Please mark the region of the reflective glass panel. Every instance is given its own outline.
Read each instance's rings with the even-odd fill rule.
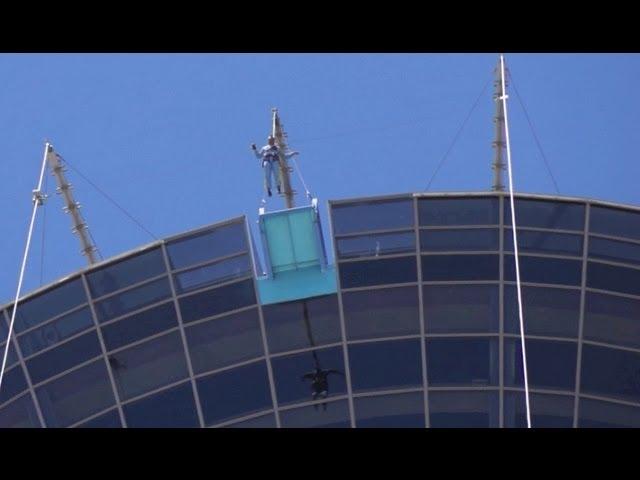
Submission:
[[[167,246],[167,250],[172,268],[177,269],[182,268],[199,263],[248,250],[246,243],[244,222],[239,222],[217,227],[213,227],[209,230],[195,234],[186,238],[181,238],[170,242]]]
[[[430,427],[435,428],[486,428],[499,426],[499,400],[497,392],[465,391],[448,392],[444,391],[430,391],[429,396],[429,405]]]
[[[583,235],[530,231],[517,229],[517,235],[518,247],[519,253],[542,253],[577,256],[582,256],[583,244]],[[504,247],[505,251],[513,251],[513,233],[511,229],[505,229],[504,236]]]
[[[199,426],[191,381],[122,406],[128,427],[135,428],[191,428]]]
[[[564,342],[526,339],[526,346],[527,368],[529,387],[534,388],[574,391],[575,387],[577,352],[577,344],[573,342]],[[505,374],[504,381],[506,386],[524,386],[521,343],[520,339],[508,338],[505,342],[504,360],[505,368]]]
[[[544,336],[569,337],[573,338],[577,337],[580,311],[580,291],[556,288],[532,287],[522,287],[523,314],[525,330],[525,334]],[[520,334],[520,328],[516,286],[510,285],[505,285],[504,296],[504,328],[506,333]]]
[[[579,204],[563,202],[556,202],[540,200],[515,199],[516,211],[516,225],[521,226],[555,229],[574,230],[583,230],[584,226],[585,208],[583,204]],[[505,225],[511,225],[511,215],[510,202],[505,200],[504,205],[504,221]]]
[[[47,427],[66,427],[105,409],[114,404],[115,400],[104,361],[100,359],[36,389],[36,393]]]
[[[223,422],[232,418],[248,415],[264,410],[273,408],[269,386],[266,364],[263,360],[253,364],[228,370],[197,379],[197,386],[206,426]]]
[[[615,236],[625,237],[635,239],[640,239],[640,212],[628,211],[612,208],[592,206],[590,212],[590,226],[589,228],[591,232]]]
[[[597,395],[633,401],[640,402],[640,353],[586,344],[582,347],[581,380],[581,393]]]
[[[186,328],[185,332],[194,372],[201,373],[248,360],[265,355],[264,351],[257,309],[250,310],[215,319]]]
[[[108,355],[109,362],[121,399],[125,400],[137,396],[146,392],[180,380],[188,375],[184,350],[179,332],[174,332],[121,351]]]
[[[596,293],[586,292],[584,327],[583,335],[585,339],[612,344],[640,348],[640,300]]]
[[[419,387],[423,386],[422,377],[420,340],[410,340],[388,341],[349,345],[349,358],[352,387],[354,392]]]
[[[162,278],[157,280],[136,288],[132,289],[96,303],[95,308],[98,320],[102,322],[118,317],[132,311],[157,302],[171,295],[168,278]]]
[[[19,361],[18,359],[15,347],[13,342],[11,342],[10,345],[8,354],[7,359],[6,368],[10,367]],[[4,353],[6,347],[6,343],[0,343],[0,365],[1,363],[1,357]]]
[[[179,293],[183,293],[207,286],[225,282],[237,278],[249,275],[251,272],[251,264],[248,255],[244,255],[212,264],[195,268],[175,275],[176,288]]]
[[[40,423],[36,413],[35,406],[30,394],[26,394],[0,409],[0,428],[40,428]]]
[[[418,210],[419,222],[421,226],[475,225],[494,225],[498,223],[499,202],[497,198],[429,198],[418,200]]]
[[[422,255],[422,277],[423,281],[463,281],[486,280],[499,280],[499,255]]]
[[[253,418],[229,425],[225,428],[276,428],[276,422],[274,413],[268,413],[270,414],[263,415],[259,417]]]
[[[408,232],[365,235],[361,236],[335,239],[338,253],[338,258],[344,259],[345,258],[369,257],[410,252],[415,252],[415,233],[412,231]]]
[[[579,421],[578,426],[582,428],[640,428],[640,407],[634,406],[624,405],[608,402],[582,398],[581,397],[579,405]]]
[[[343,263],[339,264],[341,288],[349,288],[382,284],[404,283],[417,282],[417,266],[415,256],[397,258]]]
[[[350,340],[380,337],[420,334],[418,295],[418,287],[400,287],[367,291],[345,292],[342,297],[347,338]]]
[[[499,287],[495,285],[425,285],[423,289],[425,328],[427,333],[489,333],[498,331],[499,317]]]
[[[455,386],[466,385],[477,386],[498,385],[498,365],[499,361],[498,342],[493,338],[431,338],[426,340],[426,345],[428,382],[430,386]]]
[[[0,404],[5,402],[14,397],[28,388],[26,380],[21,366],[17,365],[12,369],[5,371],[2,384],[2,388],[0,391]]]
[[[499,249],[498,233],[498,229],[459,229],[455,230],[420,230],[420,242],[422,251],[493,251]]]
[[[132,316],[101,327],[103,337],[107,351],[112,350],[134,342],[155,334],[178,326],[178,322],[174,305],[172,301],[139,313]]]
[[[160,247],[153,250],[131,257],[125,259],[101,269],[88,274],[87,277],[92,297],[96,298],[156,276],[160,275],[166,271],[164,260]]]
[[[77,279],[69,281],[58,287],[55,287],[35,297],[24,302],[19,302],[14,327],[16,333],[19,333],[71,309],[88,301],[85,292],[81,279]],[[11,309],[7,313],[12,314]]]
[[[299,408],[283,411],[280,414],[282,428],[350,428],[350,416],[347,400],[339,400],[341,401],[328,402],[325,409],[318,405]]]
[[[101,348],[95,330],[90,332],[45,352],[41,353],[25,362],[27,366],[33,383],[37,384],[50,377],[91,359],[101,354]]]
[[[589,257],[607,260],[627,263],[640,264],[640,244],[605,239],[591,236],[589,239]]]
[[[106,413],[86,422],[76,426],[76,428],[122,428],[122,425],[119,414],[117,409],[114,409]]]
[[[5,319],[4,315],[4,311],[0,310],[0,343],[3,343],[6,339],[8,335],[8,325]],[[15,324],[14,327],[15,329]]]
[[[185,297],[180,298],[179,301],[183,322],[187,323],[251,305],[256,304],[256,298],[253,286],[253,279],[244,281],[209,290]]]
[[[279,406],[294,403],[308,401],[339,395],[346,393],[346,385],[344,363],[342,347],[336,347],[271,359]]]
[[[520,276],[522,282],[537,283],[558,284],[578,286],[581,285],[582,262],[578,260],[569,260],[554,258],[550,258],[523,256],[519,256]],[[514,255],[504,255],[504,276],[506,281],[516,281],[515,264]]]
[[[90,310],[87,306],[77,311],[22,335],[18,339],[23,356],[26,357],[36,353],[43,349],[54,345],[71,336],[93,327],[94,325]]]
[[[263,313],[270,352],[275,353],[291,350],[311,347],[341,341],[341,334],[338,305],[336,294],[304,300],[263,306]]]
[[[533,428],[571,428],[573,424],[574,396],[569,396],[538,394],[530,394],[531,424]],[[509,392],[505,392],[504,407],[505,414],[504,425],[507,428],[527,428],[526,405],[525,393],[521,392]]]
[[[356,421],[356,427],[361,428],[425,428],[424,401],[424,397],[422,392],[401,394],[370,397],[363,397],[354,399],[354,405]]]
[[[609,265],[592,262],[588,262],[587,287],[604,290],[616,291],[633,295],[640,295],[640,269],[635,269]]]
[[[409,228],[414,226],[413,199],[400,199],[384,201],[361,202],[344,205],[332,205],[331,212],[334,234],[338,235],[350,233],[388,229]]]

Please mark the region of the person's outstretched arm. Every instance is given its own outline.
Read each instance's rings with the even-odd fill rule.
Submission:
[[[262,159],[261,149],[260,152],[257,148],[255,143],[253,143],[252,145],[251,143],[251,148],[257,159]]]
[[[296,155],[299,155],[299,152],[297,151],[293,151],[291,152],[285,153],[284,156],[287,160],[288,159]]]

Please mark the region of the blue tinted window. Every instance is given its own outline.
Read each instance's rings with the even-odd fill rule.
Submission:
[[[640,344],[640,300],[601,294],[591,292],[587,292],[586,297],[584,325],[583,335],[585,339],[639,348]]]
[[[28,388],[24,374],[21,366],[17,364],[17,366],[5,372],[0,393],[0,405]]]
[[[401,287],[397,288],[379,289],[368,291],[346,292],[342,296],[347,338],[351,340],[358,339],[416,334],[420,333],[418,295],[418,287]]]
[[[582,349],[581,378],[581,392],[584,393],[624,399],[639,402],[640,398],[640,357],[639,353],[585,344]]]
[[[422,255],[422,275],[423,281],[463,281],[486,280],[499,280],[499,255]]]
[[[398,200],[362,202],[345,205],[332,205],[331,213],[335,235],[376,230],[407,228],[414,226],[413,199],[400,199]]]
[[[17,334],[50,318],[54,317],[79,305],[87,302],[85,291],[80,278],[77,278],[58,287],[55,287],[36,297],[23,302],[18,302],[14,328]]]
[[[534,388],[542,388],[571,391],[575,389],[576,366],[577,356],[577,344],[573,342],[560,342],[526,339],[526,346],[527,368],[529,387]],[[505,385],[514,386],[524,386],[521,343],[520,339],[505,339],[504,361],[505,365]]]
[[[497,332],[499,320],[499,290],[497,285],[425,285],[423,289],[425,328],[427,333],[468,333]]]
[[[5,406],[0,409],[0,428],[38,428],[41,426],[35,409],[35,406],[30,394],[27,394]]]
[[[118,411],[114,409],[104,414],[99,416],[95,418],[77,426],[77,428],[121,428],[122,425]]]
[[[497,392],[462,391],[458,392],[430,391],[428,400],[429,404],[430,427],[435,428],[486,428],[499,426],[499,400]]]
[[[188,374],[184,350],[179,332],[175,332],[109,355],[109,363],[122,400],[128,399],[187,377]]]
[[[554,229],[575,230],[583,230],[584,226],[585,210],[584,205],[571,203],[534,200],[517,199],[515,202],[516,208],[516,225],[524,227],[533,227]],[[505,225],[511,225],[511,215],[510,202],[505,199],[504,206],[504,219]]]
[[[203,262],[209,260],[222,257],[247,250],[245,234],[245,227],[243,222],[239,222],[213,228],[204,232],[201,232],[187,238],[183,238],[173,241],[167,245],[167,249],[171,264],[174,269],[178,269]]]
[[[187,323],[195,321],[199,319],[212,316],[251,305],[256,303],[256,299],[252,280],[244,281],[199,293],[178,299],[179,300],[183,323]]]
[[[227,426],[227,428],[276,428],[276,421],[273,412],[265,415],[236,423]]]
[[[9,348],[7,359],[6,367],[9,367],[18,362],[18,359],[15,347],[13,342],[11,342]],[[6,347],[6,343],[0,343],[0,363]]]
[[[48,427],[65,427],[101,411],[114,404],[115,400],[104,361],[99,360],[66,375],[36,389],[39,404]]]
[[[5,312],[0,310],[0,343],[1,343],[5,341],[8,335],[8,325],[5,321]]]
[[[499,202],[497,198],[448,198],[442,199],[435,198],[431,199],[420,199],[418,202],[418,208],[419,222],[421,226],[475,225],[493,225],[498,224],[498,220]]]
[[[640,244],[636,244],[600,238],[591,236],[589,239],[589,256],[594,258],[629,263],[640,264]]]
[[[581,285],[582,266],[582,262],[578,260],[570,260],[551,258],[519,256],[520,278],[522,282],[556,284],[573,285],[577,286]],[[515,281],[516,277],[514,256],[510,255],[504,255],[504,276],[506,281]]]
[[[47,378],[64,371],[74,366],[89,360],[101,354],[101,349],[96,332],[92,331],[36,356],[26,362],[31,378],[34,384],[39,383]]]
[[[339,395],[346,393],[346,384],[342,347],[335,347],[283,357],[272,358],[271,361],[274,374],[278,403],[282,405],[324,398],[324,394],[316,399],[319,393],[326,392],[328,397]]]
[[[249,275],[251,272],[251,264],[248,255],[244,255],[212,264],[200,267],[175,275],[176,285],[177,292],[186,292],[207,286],[225,282],[240,277]]]
[[[412,393],[358,398],[354,399],[354,405],[356,421],[356,427],[361,428],[425,428],[424,403],[424,399],[422,391],[417,393]]]
[[[498,384],[498,344],[495,339],[485,338],[431,338],[426,340],[428,382],[430,386],[454,386],[463,385],[482,386]]]
[[[101,328],[105,345],[107,350],[112,350],[155,334],[178,326],[177,316],[173,302],[169,302],[164,304],[104,326]]]
[[[149,278],[160,275],[166,271],[165,265],[161,249],[157,248],[148,252],[128,258],[106,267],[88,274],[87,278],[92,296],[96,298],[137,283]]]
[[[583,428],[640,428],[640,407],[636,406],[623,405],[604,401],[581,398],[579,405],[579,420],[578,427]]]
[[[341,288],[348,288],[381,284],[405,283],[417,281],[417,268],[415,256],[378,260],[343,263],[339,264]]]
[[[499,246],[498,229],[459,229],[455,230],[420,230],[420,242],[422,251],[489,251],[498,250]]]
[[[574,396],[567,396],[539,394],[530,394],[531,424],[533,428],[571,428],[573,424]],[[520,392],[505,392],[504,407],[505,415],[504,426],[508,428],[527,428],[526,405],[525,394]]]
[[[338,254],[338,258],[350,258],[376,256],[395,254],[415,251],[415,234],[412,230],[411,232],[380,234],[376,234],[336,239],[336,243]]]
[[[124,413],[128,427],[137,428],[186,428],[199,426],[191,382],[187,382],[181,385],[123,406]]]
[[[350,416],[347,400],[339,400],[341,401],[329,402],[326,405],[326,409],[321,406],[311,406],[283,411],[280,414],[282,428],[350,428]]]
[[[416,340],[410,340],[378,342],[349,345],[349,358],[352,387],[354,392],[419,387],[423,386],[422,377],[420,341]]]
[[[304,348],[341,341],[341,333],[337,298],[336,294],[322,297],[308,299],[300,301],[263,306],[263,313],[266,326],[267,336],[270,352],[274,353]]]
[[[518,229],[517,234],[518,247],[519,253],[544,253],[566,255],[581,256],[583,248],[583,235],[555,233],[534,231],[529,231]],[[511,229],[506,229],[504,235],[504,247],[505,251],[513,251],[513,233]]]
[[[588,261],[587,286],[591,288],[615,291],[635,295],[640,295],[640,269],[635,269],[589,262]]]
[[[264,355],[264,351],[257,309],[246,311],[219,318],[192,326],[185,329],[193,369],[195,373],[200,373],[248,360]]]
[[[99,321],[103,322],[120,316],[132,311],[157,302],[171,295],[169,283],[167,278],[163,278],[116,295],[95,304],[96,313]]]
[[[525,334],[530,335],[568,337],[577,337],[580,308],[580,291],[555,288],[531,287],[522,287],[523,315],[524,320]],[[505,285],[504,296],[504,328],[506,333],[520,334],[519,314],[517,300],[517,291],[515,286]]]
[[[211,375],[197,380],[197,385],[206,426],[216,424],[233,418],[251,414],[260,411],[273,408],[269,386],[266,365],[264,360],[256,363]]]
[[[85,307],[77,311],[29,332],[19,337],[18,339],[23,356],[27,357],[43,349],[56,344],[67,338],[90,328],[94,326],[89,307]]]
[[[620,209],[608,208],[592,206],[590,213],[590,231],[594,233],[599,233],[613,236],[628,237],[626,238],[640,239],[640,212],[625,211]]]

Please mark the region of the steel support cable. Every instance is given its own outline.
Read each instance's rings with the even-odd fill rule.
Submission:
[[[517,225],[516,221],[513,182],[511,154],[508,117],[507,108],[507,98],[505,80],[504,58],[501,54],[501,72],[502,90],[503,94],[500,98],[503,103],[503,108],[505,120],[505,129],[507,156],[511,216],[511,222],[513,238],[517,294],[522,358],[526,408],[527,428],[531,428],[530,397],[529,392],[528,373],[525,341],[524,336],[524,324],[522,300],[520,271],[519,266],[519,254],[517,238]]]
[[[28,233],[23,257],[19,276],[17,289],[13,305],[10,323],[3,355],[2,365],[0,368],[0,392],[2,388],[2,383],[6,366],[7,358],[16,315],[20,295],[29,251],[38,207],[42,204],[41,188],[42,188],[44,174],[46,166],[47,152],[49,145],[48,142],[45,147],[40,175],[37,188],[33,192],[33,208]]]
[[[540,142],[526,108],[522,99],[517,89],[511,73],[507,72],[511,81],[517,99],[523,110],[525,117],[530,128],[535,141],[537,146],[539,150],[548,173],[554,185],[557,194],[560,194],[560,190],[557,182],[553,174],[549,163],[543,150]]]
[[[484,94],[491,80],[491,77],[485,84],[481,92],[476,99],[466,117],[457,131],[453,138],[453,139],[444,155],[441,159],[438,164],[425,189],[425,191],[428,191],[430,187],[436,176],[451,152],[468,121],[471,116],[475,110],[480,100]]]
[[[311,199],[312,197],[311,193],[308,188],[305,182],[300,169],[294,156],[292,159],[294,163],[296,172],[305,190],[305,192],[308,198]]]
[[[43,283],[44,273],[45,243],[46,221],[47,204],[46,199],[48,195],[48,178],[45,174],[44,183],[44,189],[45,201],[43,207],[41,240],[40,259],[40,287]]]

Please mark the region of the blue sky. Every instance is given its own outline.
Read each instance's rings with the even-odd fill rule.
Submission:
[[[31,190],[36,186],[45,138],[52,142],[59,153],[117,201],[159,238],[246,213],[254,222],[262,196],[261,171],[248,146],[253,142],[263,145],[270,128],[270,107],[278,106],[292,146],[301,152],[298,162],[309,188],[319,197],[325,217],[328,199],[423,191],[471,107],[493,73],[498,54],[4,54],[0,55],[0,141],[2,145],[0,204],[4,221],[0,244],[0,304],[13,299],[31,211]],[[640,55],[636,54],[506,54],[507,62],[562,194],[639,205],[640,151]],[[494,107],[490,83],[429,191],[481,191],[490,189]],[[39,287],[42,277],[45,284],[86,265],[78,244],[49,177],[44,256],[41,246],[44,209],[39,211],[23,293]],[[105,259],[154,240],[70,169],[67,173],[99,249]],[[516,190],[526,193],[556,193],[515,93],[511,90],[509,113]],[[267,208],[280,209],[282,201],[274,196]],[[304,191],[294,174],[294,188]]]

